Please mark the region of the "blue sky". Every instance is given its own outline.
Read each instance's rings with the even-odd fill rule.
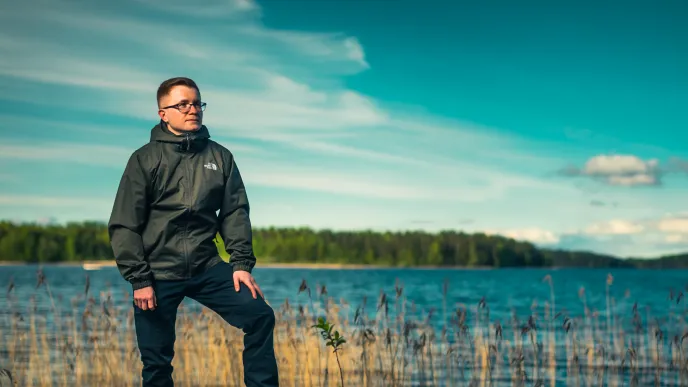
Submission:
[[[159,1],[128,0],[116,3],[34,0],[0,4],[0,129],[0,218],[21,221],[107,220],[121,172],[130,153],[148,141],[149,129],[157,123],[155,92],[161,80],[182,74],[196,80],[208,105],[204,119],[213,139],[232,149],[248,188],[254,226],[307,226],[313,228],[395,230],[411,229],[480,231],[530,240],[541,246],[590,250],[625,256],[651,256],[688,250],[688,210],[686,204],[688,73],[688,26],[680,23],[688,8],[679,2],[629,3],[616,7],[588,2],[490,2],[484,6],[466,2],[368,1],[289,1],[209,0],[198,6],[181,0]]]

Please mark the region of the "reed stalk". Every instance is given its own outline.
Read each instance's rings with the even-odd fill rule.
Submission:
[[[579,290],[581,309],[574,312],[555,307],[554,284],[550,276],[542,280],[549,287],[550,299],[533,303],[529,316],[513,316],[511,323],[492,320],[493,309],[486,297],[473,306],[453,302],[446,282],[442,289],[441,313],[433,309],[420,313],[417,306],[407,301],[403,284],[396,283],[394,304],[382,291],[375,308],[367,309],[365,299],[352,313],[349,309],[350,300],[336,300],[328,296],[323,286],[316,300],[304,280],[295,300],[276,308],[275,343],[281,386],[393,386],[405,386],[412,382],[425,386],[524,386],[529,385],[612,386],[686,382],[688,375],[685,347],[688,336],[687,312],[680,297],[667,297],[668,317],[643,314],[637,304],[618,314],[620,304],[612,295],[613,279],[609,276],[604,296],[606,311],[591,310],[585,289]],[[72,310],[62,311],[47,278],[40,276],[34,299],[47,296],[46,308],[40,309],[37,300],[24,310],[20,309],[11,288],[7,291],[7,304],[11,310],[0,319],[2,357],[0,367],[0,381],[9,377],[18,385],[47,386],[97,385],[120,386],[140,385],[140,364],[131,308],[118,308],[110,291],[90,295],[88,290],[72,300]],[[181,305],[178,313],[173,376],[180,385],[243,385],[243,333],[227,324],[213,312],[201,306],[198,312]],[[314,327],[320,318],[334,325],[344,338],[334,354]],[[628,293],[622,304],[633,305]]]

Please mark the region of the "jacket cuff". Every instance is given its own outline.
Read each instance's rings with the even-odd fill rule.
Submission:
[[[141,280],[133,281],[131,282],[133,290],[137,290],[143,288],[153,285],[153,281],[149,279],[143,279],[145,280]]]
[[[250,263],[242,261],[238,262],[229,262],[232,266],[234,271],[246,271],[250,273],[252,272],[253,267]]]

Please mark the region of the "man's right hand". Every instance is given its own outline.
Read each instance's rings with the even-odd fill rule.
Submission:
[[[154,310],[157,305],[157,302],[154,291],[152,285],[144,288],[138,289],[134,291],[134,304],[138,307],[143,310]]]

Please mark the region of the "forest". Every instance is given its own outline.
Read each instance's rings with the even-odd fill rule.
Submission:
[[[306,228],[254,228],[254,249],[260,263],[310,263],[374,265],[392,267],[470,267],[474,268],[529,267],[635,268],[679,268],[688,267],[688,253],[674,256],[663,256],[652,259],[623,258],[583,251],[570,251],[539,248],[531,243],[500,236],[452,231],[433,233],[418,231],[394,232],[313,230]],[[89,222],[71,223],[64,225],[44,225],[33,223],[17,224],[6,221],[0,223],[0,261],[36,263],[76,262],[114,259],[105,223]],[[221,238],[217,235],[216,242],[220,254],[227,258]]]

